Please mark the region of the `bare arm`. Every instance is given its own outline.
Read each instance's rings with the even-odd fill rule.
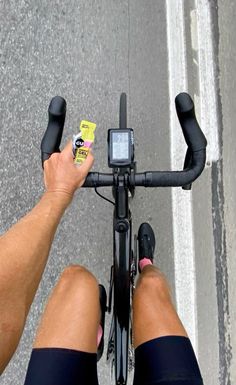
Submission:
[[[65,210],[69,203],[69,198],[62,193],[45,192],[37,205],[24,217],[0,238],[0,304],[8,307],[7,319],[19,315],[19,309],[25,317],[26,317],[41,279],[47,260],[52,242],[59,222]]]
[[[93,163],[93,157],[90,153],[87,159],[82,166],[79,167],[73,164],[73,159],[70,141],[61,153],[53,154],[44,164],[44,179],[46,190],[39,202],[30,212],[4,234],[0,238],[0,357],[0,374],[9,361],[17,346],[21,336],[29,310],[41,279],[46,264],[50,249],[57,227],[64,212],[69,205],[77,188],[83,184],[86,176]]]

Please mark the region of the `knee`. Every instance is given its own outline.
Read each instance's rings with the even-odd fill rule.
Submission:
[[[148,269],[139,276],[139,279],[136,288],[135,293],[140,296],[152,298],[154,296],[156,297],[154,298],[159,298],[161,300],[171,300],[171,289],[166,277],[158,268],[154,267],[154,269],[152,266],[152,269]]]
[[[86,290],[86,291],[94,294],[97,295],[99,291],[98,286],[98,282],[95,276],[88,270],[84,267],[79,265],[71,265],[67,267],[66,267],[62,273],[60,277],[58,285],[60,290],[64,291],[68,291],[68,289],[72,289],[77,292],[77,291]]]

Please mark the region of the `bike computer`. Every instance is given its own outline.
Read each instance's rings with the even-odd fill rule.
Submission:
[[[110,168],[117,167],[126,167],[131,166],[134,156],[133,130],[134,129],[108,129],[108,165]]]

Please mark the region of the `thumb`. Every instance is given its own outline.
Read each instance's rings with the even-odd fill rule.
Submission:
[[[72,159],[73,159],[72,144],[72,140],[70,139],[67,143],[64,148],[61,152],[62,155],[63,153],[63,155]]]

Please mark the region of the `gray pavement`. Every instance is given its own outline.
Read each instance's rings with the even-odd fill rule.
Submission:
[[[0,1],[0,115],[1,119],[0,142],[0,234],[4,233],[36,204],[44,190],[40,158],[40,143],[47,124],[47,107],[53,95],[62,95],[67,101],[67,115],[62,146],[76,133],[81,119],[89,119],[97,123],[94,170],[107,171],[106,135],[108,128],[117,126],[119,96],[122,91],[127,92],[129,107],[129,124],[135,131],[136,158],[138,170],[159,169],[171,169],[170,143],[169,84],[166,3],[153,0],[123,0],[119,1],[99,0],[53,2],[20,0],[16,2]],[[192,201],[195,263],[195,273],[196,288],[194,305],[197,309],[196,316],[196,351],[204,380],[206,384],[233,384],[236,377],[235,351],[236,345],[233,321],[235,317],[235,252],[235,206],[234,197],[235,188],[233,124],[235,117],[234,79],[235,57],[233,45],[235,5],[231,1],[226,8],[220,0],[217,14],[216,2],[211,2],[214,25],[214,52],[216,63],[219,57],[220,74],[219,83],[222,106],[223,141],[224,145],[221,149],[225,162],[210,162],[204,174],[194,186]],[[108,289],[110,267],[112,260],[112,207],[91,191],[80,189],[62,219],[54,240],[45,272],[30,312],[20,344],[14,356],[0,380],[1,385],[23,384],[37,325],[49,294],[63,269],[70,264],[78,263],[89,268]],[[173,205],[171,189],[150,190],[138,189],[131,205],[135,232],[142,221],[150,221],[157,234],[157,257],[159,266],[168,278],[176,301],[180,294],[176,293],[176,264],[174,252]],[[193,63],[197,52],[192,52],[190,35],[192,26],[191,12],[195,7],[195,1],[189,1],[185,8],[188,83],[190,92],[200,98],[199,77]],[[106,385],[111,383],[104,355],[98,366],[100,383]],[[106,337],[111,317],[107,317]],[[223,195],[214,195],[220,188]],[[105,188],[104,192],[109,196],[111,192]],[[228,258],[225,262],[225,246]],[[217,246],[226,242],[222,249]],[[220,222],[220,230],[215,230]]]
[[[225,303],[224,314],[220,327],[220,332],[225,335],[224,344],[221,348],[221,383],[236,383],[236,295],[235,282],[236,260],[235,256],[236,244],[236,227],[235,223],[236,213],[236,203],[235,199],[236,187],[236,176],[235,149],[236,137],[235,130],[236,108],[236,97],[235,99],[236,85],[235,73],[236,67],[236,50],[234,40],[236,32],[236,27],[234,22],[236,15],[236,6],[234,1],[227,1],[227,7],[225,7],[225,2],[219,0],[219,56],[220,76],[219,80],[220,92],[220,98],[222,105],[222,141],[223,145],[222,150],[222,167],[224,208],[225,252],[225,277],[226,275],[225,285],[228,290],[228,302]],[[220,292],[217,299],[220,304]]]
[[[107,171],[106,132],[108,128],[118,126],[119,95],[123,91],[127,92],[129,105],[129,122],[135,130],[135,142],[139,170],[152,168],[154,156],[157,168],[169,168],[167,55],[165,17],[165,5],[151,1],[148,6],[143,1],[137,6],[134,2],[88,1],[84,2],[70,1],[64,2],[62,6],[60,1],[50,3],[45,0],[32,3],[24,1],[13,3],[1,2],[1,69],[1,193],[1,229],[2,233],[33,207],[43,192],[43,184],[40,160],[40,142],[47,124],[47,108],[51,97],[57,94],[66,97],[68,108],[63,145],[76,132],[81,119],[86,118],[97,123],[94,170]],[[53,243],[47,267],[30,313],[23,337],[15,355],[1,379],[3,385],[22,384],[24,379],[37,324],[46,300],[60,273],[67,264],[77,263],[87,266],[107,288],[112,257],[112,207],[95,195],[94,191],[80,190],[62,220]],[[169,257],[171,249],[171,218],[170,191],[144,191],[138,191],[133,203],[134,231],[142,220],[149,220],[158,232],[159,256],[161,265],[165,270],[170,280],[174,283],[173,262]],[[99,365],[99,377],[102,384],[110,384],[109,371],[104,358]],[[157,209],[154,216],[153,206]]]

